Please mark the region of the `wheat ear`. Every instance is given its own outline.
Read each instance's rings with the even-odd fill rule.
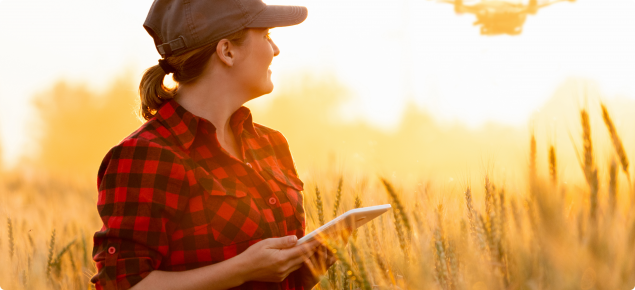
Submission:
[[[355,199],[355,208],[359,208],[362,207],[362,201],[358,194],[357,196],[356,194]],[[353,240],[356,241],[357,239],[358,229],[355,229],[353,232],[352,237],[353,235]]]
[[[555,148],[552,144],[549,149],[549,169],[550,179],[552,183],[553,186],[557,185],[558,176],[557,171],[557,159],[556,155]]]
[[[593,153],[593,149],[589,116],[586,110],[582,108],[581,113],[581,123],[583,131],[583,138],[584,160],[583,168],[587,182],[590,188],[590,216],[592,220],[596,219],[598,203],[598,191],[599,189],[598,172],[594,162]]]
[[[320,226],[324,225],[325,221],[324,213],[323,208],[323,204],[321,196],[321,194],[317,185],[316,185],[315,189],[316,195],[316,207],[318,212],[318,216],[320,224]]]
[[[536,143],[535,134],[532,133],[530,141],[530,154],[529,167],[529,171],[530,185],[533,191],[534,189],[537,177],[537,168],[536,164],[537,152],[537,148]]]
[[[15,250],[15,245],[13,229],[13,224],[10,218],[7,218],[7,224],[8,228],[7,229],[8,233],[9,251],[9,255],[12,260]]]
[[[55,242],[56,232],[54,228],[53,230],[50,238],[49,249],[47,264],[46,276],[50,279],[51,277],[50,275],[54,260],[54,256],[53,258],[54,252]]]
[[[398,195],[391,184],[385,179],[382,178],[382,181],[385,187],[385,188],[393,202],[393,206],[395,206],[394,210],[399,216],[407,230],[408,233],[411,232],[411,226],[404,207]]]
[[[605,105],[601,104],[602,113],[604,122],[609,132],[615,151],[619,158],[622,169],[626,176],[628,181],[629,187],[631,191],[631,201],[635,204],[635,192],[631,187],[631,181],[629,167],[629,161],[625,151],[620,137],[618,134],[614,124]]]
[[[609,206],[612,213],[615,210],[617,194],[617,165],[615,161],[615,159],[611,159],[611,162],[609,168]]]
[[[342,194],[343,178],[344,177],[340,177],[337,188],[334,206],[333,213],[333,218],[337,217],[337,213],[340,206]]]
[[[619,158],[622,168],[622,169],[627,176],[630,176],[628,168],[629,168],[629,161],[623,146],[621,139],[618,134],[615,127],[613,122],[604,104],[601,104],[601,107],[604,121],[610,134],[611,139],[615,150]]]

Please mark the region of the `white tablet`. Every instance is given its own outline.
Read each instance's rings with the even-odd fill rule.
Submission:
[[[323,237],[334,236],[339,232],[346,230],[352,231],[389,210],[392,206],[389,204],[380,205],[353,209],[348,211],[327,223],[298,240],[297,245],[310,241],[318,237]]]

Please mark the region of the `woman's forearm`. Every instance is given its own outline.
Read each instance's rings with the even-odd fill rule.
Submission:
[[[243,262],[241,254],[233,258],[214,264],[190,270],[177,272],[153,271],[130,290],[150,289],[163,290],[171,289],[192,290],[204,289],[207,290],[216,290],[227,289],[239,286],[246,282],[247,270],[247,264]]]

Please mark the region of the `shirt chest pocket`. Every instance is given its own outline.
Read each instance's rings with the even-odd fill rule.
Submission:
[[[280,167],[263,167],[263,172],[273,177],[272,181],[269,184],[271,189],[285,195],[289,201],[289,208],[283,207],[283,211],[292,211],[303,230],[305,227],[305,214],[303,204],[303,197],[302,193],[303,189],[303,182],[292,173],[285,174]]]
[[[208,224],[207,229],[208,233],[212,235],[214,240],[220,244],[227,245],[239,243],[259,238],[263,235],[264,231],[261,225],[262,215],[252,197],[247,194],[247,187],[235,179],[228,178],[220,180],[213,179],[201,180],[200,183],[205,191],[203,199],[203,207]]]

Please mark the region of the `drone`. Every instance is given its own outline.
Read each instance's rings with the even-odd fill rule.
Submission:
[[[539,9],[559,2],[574,2],[577,0],[548,0],[539,4],[537,0],[530,0],[528,4],[516,3],[512,3],[502,0],[484,0],[472,5],[465,5],[462,0],[437,0],[438,2],[454,4],[456,14],[469,13],[476,15],[477,19],[473,24],[480,27],[480,34],[489,36],[505,34],[510,35],[519,35],[522,31],[523,26],[528,15],[537,13]]]

